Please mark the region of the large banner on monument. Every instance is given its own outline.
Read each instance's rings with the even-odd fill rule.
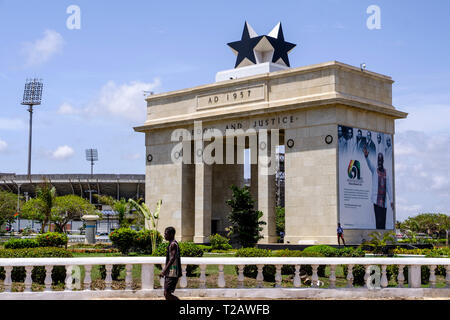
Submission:
[[[340,223],[344,229],[365,229],[390,230],[394,229],[394,209],[393,166],[392,135],[371,131],[343,126],[338,126],[339,180],[339,209]]]

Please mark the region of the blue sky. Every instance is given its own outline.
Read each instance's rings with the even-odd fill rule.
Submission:
[[[20,105],[25,78],[30,77],[43,77],[45,85],[42,105],[35,109],[33,135],[33,173],[89,173],[90,167],[84,156],[84,149],[92,147],[98,148],[100,160],[95,167],[95,173],[145,173],[144,136],[133,131],[132,127],[145,122],[145,103],[142,89],[163,92],[214,82],[216,72],[234,67],[235,57],[225,43],[240,39],[244,22],[248,21],[259,34],[268,34],[278,21],[282,22],[286,40],[299,44],[290,56],[291,66],[296,67],[335,60],[357,66],[364,61],[369,70],[391,76],[396,82],[393,88],[394,106],[410,114],[410,118],[397,122],[396,149],[396,186],[398,217],[402,218],[422,212],[447,212],[450,204],[450,127],[447,122],[450,117],[450,40],[449,1],[383,1],[379,0],[277,1],[103,1],[0,0],[0,172],[26,173],[27,166],[28,112]],[[369,16],[365,11],[371,4],[381,7],[381,30],[369,30],[365,24]],[[81,8],[81,30],[70,30],[66,27],[67,9],[72,4]]]

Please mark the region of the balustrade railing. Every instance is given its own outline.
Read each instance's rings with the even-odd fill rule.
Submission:
[[[397,265],[396,285],[388,288],[404,290],[422,288],[421,281],[421,267],[426,265],[429,269],[429,285],[425,288],[433,290],[443,290],[443,295],[448,295],[450,286],[450,259],[446,258],[264,258],[208,258],[182,258],[182,276],[179,282],[179,290],[188,289],[188,278],[187,265],[194,265],[199,266],[200,274],[197,281],[198,286],[191,290],[205,290],[210,289],[235,290],[250,289],[245,287],[244,267],[249,265],[256,266],[257,273],[253,289],[258,291],[262,298],[272,290],[281,290],[285,289],[294,290],[355,290],[353,282],[354,278],[355,266],[362,265],[365,269],[364,279],[367,285],[358,289],[387,289],[389,285],[388,272],[388,266]],[[27,259],[0,259],[0,299],[7,297],[16,296],[20,299],[21,295],[48,294],[54,293],[52,273],[55,267],[66,267],[66,277],[63,284],[64,297],[72,293],[92,295],[101,292],[109,292],[140,293],[150,295],[161,291],[165,279],[157,277],[161,266],[166,262],[164,257],[97,257],[95,258],[49,258]],[[113,271],[115,265],[125,265],[122,290],[113,290]],[[93,289],[93,270],[97,270],[97,278],[100,272],[95,266],[104,266],[104,289]],[[18,268],[24,268],[23,291],[13,290],[13,273]],[[45,269],[45,280],[38,285],[33,287],[34,267],[40,267]],[[301,266],[311,266],[310,285],[302,283]],[[273,266],[275,272],[274,279],[270,282],[265,281],[264,266]],[[444,284],[440,288],[436,288],[437,281],[436,272],[438,267],[445,270]],[[339,266],[346,266],[347,274],[338,287],[336,273]],[[378,266],[379,274],[378,286],[372,287],[367,280],[374,275],[374,266]],[[283,266],[291,266],[293,271],[291,277],[283,281],[282,272]],[[319,266],[327,266],[327,277],[319,277]],[[224,269],[228,266],[232,266],[235,271],[231,276],[226,277]],[[213,277],[217,277],[216,284],[211,287],[211,281],[207,282],[208,277]],[[406,287],[405,267],[408,271],[408,286]],[[233,279],[233,286],[227,285],[227,280]],[[328,283],[325,289],[320,279],[324,280]],[[141,270],[137,273],[133,276],[134,267]],[[211,272],[211,266],[217,268],[215,272]],[[210,270],[207,274],[207,266]],[[209,293],[214,296],[214,292]]]

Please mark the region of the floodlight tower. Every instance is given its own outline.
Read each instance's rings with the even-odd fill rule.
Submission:
[[[93,166],[95,165],[95,161],[98,161],[98,150],[96,149],[87,149],[86,152],[86,160],[91,162],[91,178],[93,175]]]
[[[43,84],[42,79],[27,79],[26,82],[24,92],[23,100],[21,104],[29,106],[28,112],[30,113],[29,130],[29,136],[28,159],[28,178],[31,179],[31,161],[32,139],[32,124],[33,106],[37,105],[41,105],[42,98]]]
[[[91,162],[91,178],[93,178],[93,167],[95,163],[95,161],[98,161],[98,150],[96,149],[87,149],[86,152],[86,160]],[[96,191],[91,189],[89,186],[89,190],[85,191],[89,193],[90,201],[91,205],[92,203],[92,193]],[[89,185],[90,187],[90,184]]]

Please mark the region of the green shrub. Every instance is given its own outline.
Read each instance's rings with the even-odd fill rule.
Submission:
[[[212,250],[212,246],[200,245],[197,246],[200,248],[205,252],[211,252]]]
[[[113,245],[118,248],[123,255],[127,255],[130,250],[135,244],[137,237],[138,232],[129,228],[120,228],[120,229],[113,231],[109,236],[110,239]]]
[[[270,250],[254,248],[242,248],[236,251],[235,257],[273,257],[272,253]],[[275,266],[271,265],[265,265],[263,268],[263,275],[265,281],[274,281],[276,271]],[[244,276],[252,278],[256,278],[258,273],[257,266],[255,265],[246,265],[244,268]],[[238,274],[238,268],[236,265],[236,271]]]
[[[387,267],[387,273],[388,279],[390,279],[394,280],[398,283],[397,277],[398,279],[398,266],[396,265],[391,265]],[[421,284],[425,285],[429,284],[430,272],[430,270],[428,266],[421,266]],[[403,275],[404,273],[405,282],[403,283],[407,284],[408,282],[408,274],[409,269],[407,265],[403,270],[404,270]],[[437,268],[435,271],[439,270]]]
[[[365,252],[360,248],[345,247],[345,248],[338,249],[336,253],[337,253],[337,257],[365,257]]]
[[[440,257],[444,258],[450,256],[450,247],[444,247],[444,248],[422,249],[412,249],[398,248],[394,249],[394,254],[419,255],[424,255],[427,257]]]
[[[365,274],[365,266],[363,265],[354,265],[352,270],[353,276],[353,285],[358,286],[364,286],[365,284],[364,278]],[[347,277],[348,273],[348,269],[347,265],[343,265],[343,272],[345,277]]]
[[[178,242],[180,249],[180,257],[203,257],[203,250],[197,245],[191,242]],[[161,242],[157,248],[156,252],[151,255],[158,256],[166,256],[169,242]],[[198,268],[198,265],[188,265],[186,270],[187,276],[193,276]],[[161,265],[157,265],[157,269],[161,269]]]
[[[216,235],[211,235],[209,238],[212,249],[213,250],[228,250],[232,249],[232,247],[229,243],[230,240],[229,239],[218,234],[214,234]]]
[[[306,252],[310,253],[311,252],[315,252],[319,253],[322,257],[334,257],[338,256],[338,249],[325,245],[316,245],[318,246],[313,246],[305,248],[305,249],[302,251],[306,253]]]
[[[303,252],[303,256],[307,256],[328,257],[335,257],[339,256],[338,251],[339,250],[326,245],[318,245],[316,246],[312,246],[304,249]],[[320,265],[318,269],[318,276],[321,277],[325,277],[325,273],[326,267],[325,265]],[[308,275],[312,275],[312,268],[313,267],[309,266],[305,268],[308,274]]]
[[[0,250],[0,258],[68,258],[72,257],[71,252],[61,248],[48,247],[46,248],[37,248],[15,249],[8,249]],[[66,271],[64,266],[53,266],[52,275],[53,284],[64,283],[66,276]],[[44,284],[44,282],[46,275],[45,267],[42,266],[38,267],[34,267],[32,271],[32,277],[33,281],[40,284]],[[14,267],[11,274],[12,280],[14,282],[24,282],[26,275],[25,267]],[[3,267],[0,267],[0,280],[5,280],[5,271]]]
[[[272,256],[277,257],[300,257],[302,256],[302,252],[298,250],[294,250],[284,249],[283,250],[279,250],[275,251],[272,252]],[[282,275],[290,275],[295,273],[295,266],[293,265],[283,265],[282,270]],[[300,272],[303,273],[307,272],[306,270],[306,266],[302,265],[301,266]]]
[[[4,248],[7,249],[15,249],[34,248],[39,247],[39,244],[37,240],[33,239],[11,239],[4,243]]]
[[[156,232],[156,241],[157,245],[163,241],[163,238],[159,232],[154,230],[142,230],[138,232],[137,231],[134,246],[137,251],[141,253],[147,254],[151,254],[152,252],[152,234]]]
[[[360,248],[345,247],[345,248],[338,249],[336,253],[338,257],[363,257],[365,256],[365,252]],[[364,278],[365,274],[365,266],[363,265],[354,265],[352,270],[353,274],[353,285],[362,286],[366,285],[365,284]],[[346,278],[348,273],[348,269],[347,265],[343,265],[343,273]]]
[[[64,247],[66,246],[68,242],[68,238],[66,234],[59,233],[53,232],[49,232],[47,233],[38,235],[36,239],[39,245],[39,247]]]

